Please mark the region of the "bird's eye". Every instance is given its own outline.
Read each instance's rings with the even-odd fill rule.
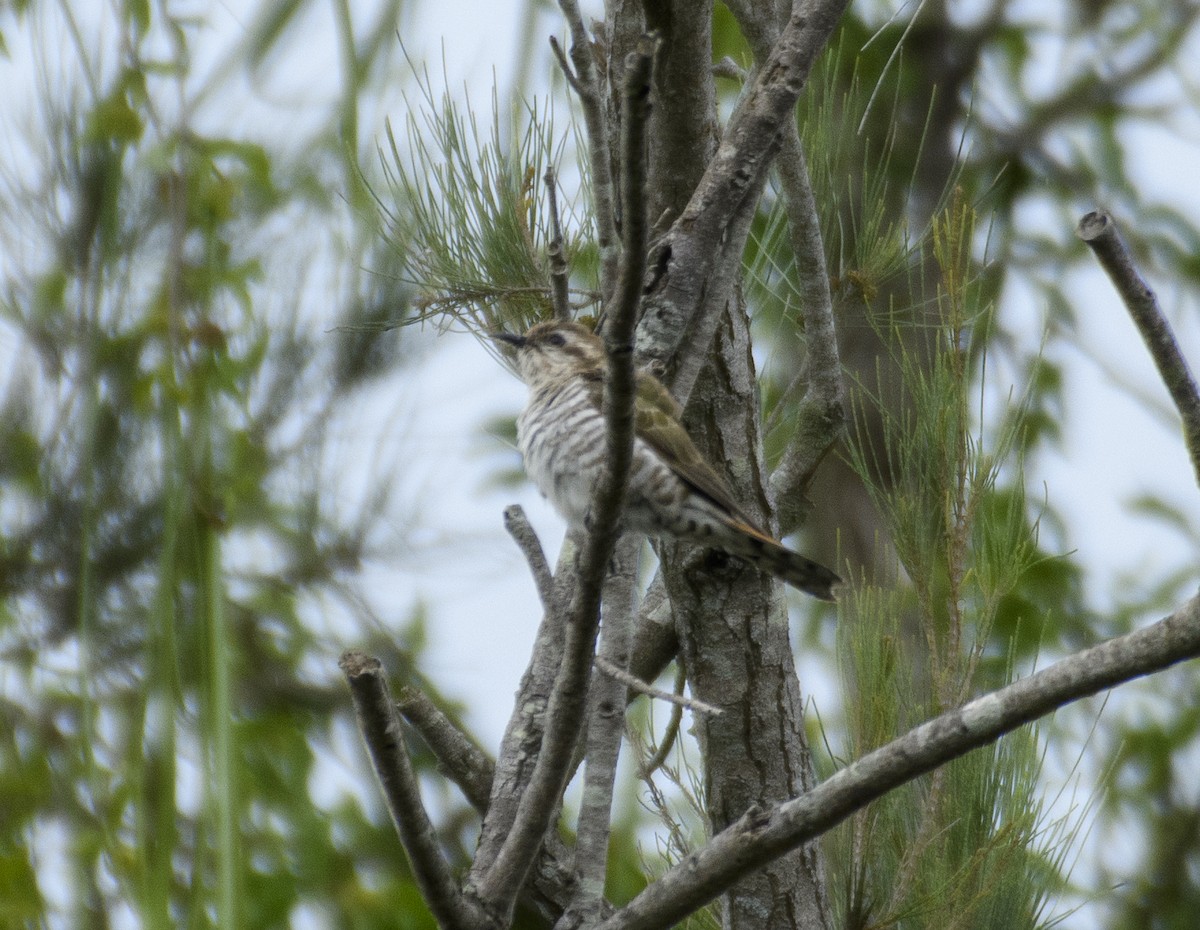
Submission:
[[[565,345],[566,341],[565,337],[560,333],[553,333],[547,337],[547,343],[553,346],[560,347]]]

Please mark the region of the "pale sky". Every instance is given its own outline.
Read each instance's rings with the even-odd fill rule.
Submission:
[[[414,508],[419,524],[408,564],[370,564],[368,574],[378,606],[401,618],[418,599],[427,606],[431,646],[424,667],[442,690],[466,701],[470,726],[487,747],[497,746],[539,617],[538,601],[520,555],[503,531],[500,514],[508,503],[522,503],[554,561],[564,526],[527,483],[517,491],[492,489],[487,482],[505,453],[483,434],[483,423],[518,411],[525,389],[468,336],[427,334],[432,346],[420,363],[395,382],[374,387],[352,419],[336,430],[347,458],[330,466],[341,496],[351,507],[374,468],[402,450],[406,465],[400,498]],[[1166,394],[1128,317],[1104,276],[1096,269],[1070,275],[1069,289],[1084,327],[1078,347],[1055,345],[1052,360],[1063,366],[1067,387],[1065,448],[1042,454],[1026,466],[1030,499],[1047,495],[1067,521],[1065,546],[1077,551],[1088,572],[1087,592],[1095,609],[1105,612],[1120,592],[1120,579],[1154,580],[1195,556],[1195,544],[1173,529],[1128,512],[1128,501],[1143,494],[1158,495],[1190,515],[1193,527],[1200,526],[1200,494],[1174,420],[1150,413],[1142,396],[1167,405]],[[493,79],[507,87],[519,23],[516,3],[448,0],[423,5],[402,24],[403,42],[411,55],[429,62],[436,90],[441,86],[442,60],[450,88],[468,87],[477,108],[489,104]],[[1164,197],[1194,216],[1200,213],[1200,121],[1192,111],[1171,132],[1149,122],[1127,138],[1131,173],[1148,201]],[[305,107],[336,100],[336,38],[324,7],[314,13],[294,85],[260,89],[280,112],[302,120]],[[13,40],[27,32],[0,14],[12,60],[0,63],[0,84],[8,88],[0,105],[0,127],[22,122],[35,79],[30,53]],[[1144,270],[1177,329],[1185,355],[1200,365],[1200,319],[1196,295],[1184,296],[1151,267]],[[1040,345],[1046,313],[1032,290],[1016,280],[1005,293],[1001,314],[1030,350]],[[245,28],[231,6],[197,4],[213,23],[196,47],[198,59],[216,61],[229,38]],[[363,115],[363,134],[380,132],[382,113],[401,125],[404,105],[396,98]],[[1048,36],[1044,80],[1050,88],[1063,61],[1088,50],[1065,51]],[[1001,404],[1012,387],[999,363],[990,372],[989,398]],[[1024,209],[1018,222],[1058,225],[1062,218],[1034,203]],[[27,157],[7,131],[0,158],[9,167]],[[545,45],[523,52],[534,57],[534,88],[544,86]],[[13,333],[0,326],[0,356],[13,357],[21,348]],[[806,669],[805,681],[817,683],[818,700],[833,700],[832,685]],[[1200,48],[1179,57],[1200,78]],[[541,14],[546,28],[564,34],[554,15]],[[372,4],[355,4],[356,15],[367,22]],[[1013,7],[1045,11],[1046,4],[1022,3]],[[248,109],[234,117],[239,124],[254,120]],[[56,41],[59,31],[48,24],[45,41]],[[409,533],[408,525],[396,525],[397,539]],[[1079,214],[1098,205],[1081,203]]]

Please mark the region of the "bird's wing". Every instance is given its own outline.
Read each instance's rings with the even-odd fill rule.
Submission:
[[[777,545],[777,541],[759,527],[740,507],[727,483],[707,462],[682,425],[682,409],[659,380],[647,372],[639,371],[636,378],[635,435],[649,446],[687,485],[726,512],[730,526],[748,534]],[[596,370],[583,374],[592,402],[598,412],[603,410],[604,371]]]
[[[745,513],[735,499],[726,481],[707,462],[682,425],[682,411],[678,403],[658,380],[648,373],[640,372],[637,379],[638,401],[634,430],[686,484],[728,513],[731,526],[767,541],[774,542],[771,536],[760,529]]]

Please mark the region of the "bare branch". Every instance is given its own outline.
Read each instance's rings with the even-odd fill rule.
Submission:
[[[839,434],[845,419],[841,369],[824,246],[806,161],[794,117],[785,122],[777,169],[784,197],[800,294],[809,365],[807,390],[796,414],[795,432],[771,481],[781,535],[793,530],[801,523],[805,492],[819,464]],[[779,38],[781,25],[770,6],[743,0],[730,0],[729,6],[760,63],[766,61]]]
[[[678,864],[600,926],[602,930],[654,930],[667,927],[726,890],[739,879],[793,848],[816,838],[882,795],[976,748],[990,744],[1004,734],[1072,702],[1200,655],[1200,598],[1194,598],[1163,621],[1080,652],[1026,678],[937,717],[846,767],[809,792],[771,808],[750,810],[705,847]]]
[[[717,256],[730,224],[753,191],[759,190],[778,147],[781,129],[789,119],[815,59],[825,46],[849,0],[800,0],[772,52],[726,126],[720,145],[686,208],[656,248],[655,283],[648,297],[638,333],[638,358],[668,371],[680,342],[707,289]]]
[[[421,691],[410,687],[402,687],[397,698],[397,708],[406,721],[415,728],[438,760],[441,771],[460,788],[470,804],[481,814],[486,812],[495,771],[495,762]]]
[[[555,36],[550,36],[549,41],[550,45],[562,72],[570,87],[578,94],[583,95],[578,79],[575,75],[562,49]]]
[[[554,594],[554,579],[539,540],[520,505],[512,505],[504,509],[503,518],[505,528],[525,557],[534,579],[536,588],[544,611],[550,612]]]
[[[1104,212],[1089,212],[1078,223],[1077,234],[1088,246],[1112,281],[1147,346],[1183,422],[1185,440],[1194,469],[1200,482],[1200,392],[1169,324],[1163,315],[1153,291],[1141,276],[1126,245],[1110,215]]]
[[[466,884],[469,889],[476,888],[495,859],[517,816],[521,801],[532,778],[543,741],[546,711],[561,664],[566,635],[567,606],[566,599],[571,574],[570,567],[578,554],[573,543],[568,537],[560,554],[554,584],[536,635],[529,663],[520,682],[512,713],[501,742],[488,806],[475,856]]]
[[[601,271],[600,277],[603,300],[608,301],[615,286],[618,267],[619,253],[614,198],[614,182],[604,115],[603,95],[593,59],[591,46],[577,0],[558,0],[571,35],[570,55],[575,69],[574,80],[568,79],[580,100],[588,144],[588,156]]]
[[[673,703],[671,713],[661,741],[651,757],[642,764],[638,775],[650,785],[653,784],[651,776],[664,764],[677,740],[682,720],[683,706]],[[682,697],[686,681],[686,666],[681,657],[678,663],[675,684],[675,694]]]
[[[654,44],[648,37],[637,53],[631,54],[623,90],[625,119],[622,144],[625,205],[624,242],[617,290],[608,309],[606,340],[609,351],[609,373],[605,381],[606,469],[597,486],[590,511],[589,530],[582,542],[561,665],[547,711],[542,747],[527,788],[522,794],[512,826],[475,889],[492,912],[509,915],[555,812],[570,768],[576,736],[583,717],[599,619],[599,603],[606,566],[616,544],[632,458],[634,383],[632,332],[641,294],[646,252],[646,218],[636,213],[642,202],[645,173],[644,156],[645,132]]]
[[[712,66],[712,72],[715,77],[720,77],[736,81],[743,84],[749,74],[742,68],[738,64],[732,57],[726,55]]]
[[[419,733],[438,759],[440,770],[461,789],[473,807],[481,813],[486,813],[496,764],[425,695],[415,688],[401,689],[397,705],[404,717]],[[556,836],[549,834],[541,858],[534,869],[532,879],[522,892],[521,902],[539,913],[548,924],[555,924],[578,894],[578,878],[573,865],[574,856]],[[612,906],[604,901],[601,909],[604,914],[611,913]]]
[[[436,833],[422,804],[415,774],[403,745],[401,727],[379,659],[352,651],[344,653],[339,662],[350,688],[359,726],[385,797],[386,803],[407,855],[422,896],[441,927],[465,929],[492,926],[485,912],[463,895],[442,854]]]
[[[573,907],[586,924],[594,923],[603,899],[607,870],[613,794],[625,720],[627,688],[614,678],[593,678],[590,690],[582,800],[578,819],[575,863],[579,876],[579,896]],[[618,543],[604,591],[603,625],[597,662],[624,669],[628,665],[636,599],[636,570],[640,539],[627,535]]]
[[[555,318],[562,320],[571,320],[571,312],[569,300],[569,267],[563,253],[563,239],[557,199],[557,180],[553,166],[548,166],[544,176],[544,182],[547,188],[552,229],[552,237],[547,250],[550,266],[551,291]]]
[[[621,211],[624,228],[622,257],[616,290],[610,307],[606,305],[604,334],[610,357],[610,365],[606,403],[614,393],[620,401],[622,392],[627,391],[631,400],[634,389],[634,368],[632,360],[632,345],[645,276],[648,227],[646,196],[647,165],[646,160],[647,128],[650,106],[650,80],[658,38],[652,34],[641,37],[636,50],[627,57],[623,95],[623,112],[621,150]],[[632,402],[628,410],[632,416]]]
[[[679,693],[668,692],[651,685],[602,657],[597,657],[596,666],[603,674],[620,682],[629,688],[631,692],[667,702],[697,713],[718,714],[723,713],[722,709],[693,698],[689,698]]]
[[[839,435],[845,420],[841,366],[823,241],[807,166],[793,120],[785,136],[777,167],[784,196],[801,299],[808,364],[808,387],[795,415],[796,426],[783,458],[770,480],[782,535],[794,530],[801,522],[804,496],[818,466]]]
[[[766,180],[764,175],[756,184],[731,218],[722,238],[711,258],[713,262],[705,292],[677,353],[675,369],[665,379],[673,396],[686,407],[705,367],[711,363],[713,341],[718,329],[731,313],[745,313],[740,290],[742,275],[742,254]]]

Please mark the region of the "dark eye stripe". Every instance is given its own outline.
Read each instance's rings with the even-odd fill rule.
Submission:
[[[574,342],[569,342],[563,334],[559,333],[553,333],[538,341],[544,346],[552,346],[559,349],[564,353],[579,358],[586,358],[589,354],[586,347]]]

